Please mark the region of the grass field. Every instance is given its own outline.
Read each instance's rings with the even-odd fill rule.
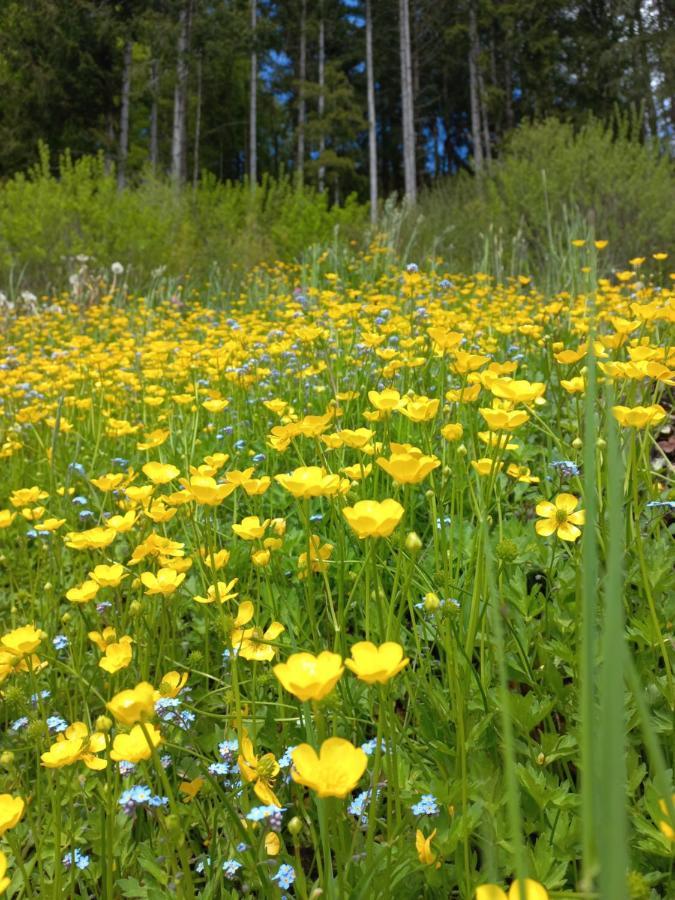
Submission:
[[[573,289],[543,296],[533,279],[449,273],[441,262],[407,266],[377,244],[361,255],[317,257],[312,266],[264,265],[252,271],[239,295],[156,282],[145,297],[125,293],[121,268],[103,280],[75,281],[69,294],[19,300],[0,323],[0,683],[0,890],[15,898],[300,897],[645,900],[674,897],[675,812],[672,793],[674,684],[673,439],[669,422],[675,378],[675,282],[660,247],[607,279],[596,276],[604,242],[578,241]]]

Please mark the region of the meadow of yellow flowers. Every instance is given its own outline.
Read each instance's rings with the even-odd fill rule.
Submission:
[[[375,250],[342,266],[261,266],[239,296],[213,297],[179,286],[144,297],[108,284],[94,303],[66,294],[36,299],[32,315],[13,310],[0,326],[0,692],[0,891],[12,897],[162,898],[166,897],[457,898],[491,900],[673,897],[673,616],[672,540],[675,505],[670,414],[675,378],[675,292],[664,252],[631,261],[625,271],[598,278],[596,267],[604,242],[579,242],[579,280],[554,296],[543,296],[532,279],[452,275],[437,260],[426,269],[401,265]]]

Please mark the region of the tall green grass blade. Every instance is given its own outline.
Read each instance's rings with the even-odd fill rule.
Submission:
[[[595,869],[595,854],[594,741],[595,707],[594,689],[595,679],[596,611],[596,597],[598,586],[598,551],[596,533],[598,514],[596,463],[596,448],[598,431],[596,417],[597,391],[595,350],[593,345],[595,310],[594,297],[589,297],[589,325],[584,420],[584,507],[586,511],[586,521],[582,541],[581,630],[579,669],[580,673],[580,739],[583,883],[586,888],[590,887]]]
[[[624,625],[623,572],[624,539],[623,490],[623,475],[617,425],[611,414],[607,419],[606,485],[607,500],[606,509],[607,550],[604,598],[604,625],[602,639],[602,671],[600,681],[600,728],[599,743],[602,765],[598,769],[602,815],[596,822],[600,867],[601,896],[607,900],[627,900],[626,876],[628,864],[626,806],[626,773],[625,750],[626,735],[624,697],[624,662],[626,653]],[[613,395],[607,395],[605,409],[612,409]]]

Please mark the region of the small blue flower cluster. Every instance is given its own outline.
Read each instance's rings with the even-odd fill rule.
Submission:
[[[148,786],[144,785],[138,785],[124,791],[121,795],[118,802],[127,815],[133,815],[138,807],[143,807],[156,808],[168,806],[168,798],[152,794]]]

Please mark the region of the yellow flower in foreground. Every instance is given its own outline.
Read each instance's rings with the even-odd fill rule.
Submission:
[[[143,473],[147,476],[149,480],[155,484],[166,484],[178,477],[180,471],[176,466],[155,461],[145,463],[142,468]]]
[[[0,851],[0,894],[4,893],[11,882],[11,878],[6,877],[7,865],[7,860],[5,854]]]
[[[641,429],[653,425],[658,424],[666,418],[666,411],[659,403],[648,407],[638,406],[631,408],[623,406],[616,406],[612,407],[612,414],[619,424],[625,427],[632,427]]]
[[[332,545],[328,544],[321,545],[321,539],[317,534],[310,537],[309,547],[310,567],[312,572],[320,573],[328,571],[328,563],[333,551]],[[307,576],[307,552],[302,552],[298,558],[298,576],[301,580]]]
[[[553,502],[547,501],[540,501],[536,507],[536,514],[542,518],[535,523],[536,532],[541,536],[549,536],[555,533],[562,540],[573,542],[577,540],[581,533],[578,527],[585,523],[585,514],[584,510],[575,511],[579,501],[573,494],[563,493],[557,495]]]
[[[114,761],[123,761],[135,763],[152,758],[152,748],[158,747],[162,742],[162,738],[158,728],[151,724],[147,724],[144,729],[139,725],[135,725],[128,734],[120,734],[115,737],[110,755]]]
[[[121,637],[119,642],[107,644],[104,657],[99,660],[98,666],[111,674],[113,674],[128,666],[132,659],[132,638],[126,635]]]
[[[417,448],[411,448],[407,450],[399,449],[399,445],[392,445],[393,452],[389,459],[382,457],[377,458],[376,463],[399,484],[416,484],[422,481],[429,473],[440,465],[440,460],[433,456],[426,456]]]
[[[214,585],[210,585],[207,590],[207,596],[193,596],[192,599],[201,604],[210,604],[217,600],[221,603],[234,599],[238,593],[232,590],[239,580],[235,577],[227,583],[219,581]]]
[[[426,838],[421,830],[416,829],[416,848],[419,860],[424,865],[431,865],[437,860],[437,854],[432,851],[431,844],[437,832],[435,828],[430,835]]]
[[[273,805],[280,807],[281,805],[272,789],[272,785],[280,770],[279,764],[272,753],[268,753],[259,757],[255,754],[252,742],[246,731],[244,730],[241,741],[241,749],[238,759],[238,765],[242,776],[248,783],[253,782],[256,795],[264,804]]]
[[[11,512],[9,509],[0,510],[0,529],[6,528],[10,526],[16,517],[16,513]]]
[[[425,422],[434,418],[437,413],[440,404],[440,400],[423,396],[410,399],[405,405],[398,408],[398,411],[414,422]]]
[[[393,411],[402,407],[405,402],[398,391],[394,389],[385,389],[380,392],[372,390],[368,392],[368,398],[371,404],[381,413],[385,415],[389,415]]]
[[[344,669],[340,655],[329,651],[324,651],[316,656],[310,653],[302,652],[291,655],[285,663],[280,663],[274,667],[273,672],[284,688],[303,702],[311,700],[318,701],[327,696],[333,689],[343,673]]]
[[[441,436],[449,442],[457,441],[463,437],[463,427],[461,423],[447,423],[441,430]]]
[[[94,755],[106,749],[106,739],[103,733],[97,732],[90,734],[84,722],[75,722],[68,727],[64,734],[59,734],[56,742],[52,744],[48,751],[44,752],[41,756],[42,765],[47,768],[60,768],[81,761],[90,769],[97,771],[105,769],[108,761]]]
[[[117,534],[116,529],[109,527],[97,527],[81,532],[70,532],[66,534],[65,539],[66,546],[72,549],[80,550],[93,549],[103,549],[107,547],[114,541]]]
[[[292,777],[295,782],[308,787],[315,791],[319,797],[334,797],[343,798],[355,788],[367,767],[367,756],[363,750],[355,747],[347,740],[337,737],[331,737],[323,742],[319,754],[308,744],[300,744],[291,753],[293,766]]]
[[[496,471],[501,471],[503,464],[502,462],[497,463],[497,461],[488,457],[484,457],[477,460],[472,460],[471,463],[472,468],[481,476],[487,476],[492,474]]]
[[[46,636],[44,632],[36,628],[32,625],[25,625],[12,630],[0,637],[0,651],[3,651],[14,657],[19,658],[32,653]]]
[[[516,464],[510,464],[507,469],[507,474],[521,482],[531,484],[536,484],[540,481],[539,477],[532,475],[528,466],[520,466]]]
[[[95,567],[89,574],[89,579],[101,587],[117,587],[127,575],[123,566],[117,563],[109,565],[102,564]]]
[[[66,593],[66,598],[71,602],[84,604],[89,602],[95,598],[100,588],[99,584],[93,580],[86,580],[80,585],[69,589]]]
[[[478,409],[481,415],[485,420],[491,432],[504,431],[510,431],[520,426],[529,420],[529,414],[523,410],[508,411],[499,409],[482,408]]]
[[[476,890],[475,900],[549,900],[549,895],[543,885],[532,879],[526,878],[521,881],[516,880],[511,884],[508,895],[502,888],[494,884],[487,884],[479,886]]]
[[[25,802],[21,797],[8,794],[0,794],[0,836],[10,829],[15,827],[21,819],[23,815],[25,807]]]
[[[218,484],[213,477],[202,475],[195,475],[188,481],[185,479],[181,479],[180,483],[194,500],[199,504],[214,506],[218,505],[236,489],[236,485],[228,482]]]
[[[189,676],[187,672],[180,673],[176,671],[170,671],[163,676],[160,684],[159,691],[161,697],[168,698],[176,698],[187,683]]]
[[[293,473],[276,475],[275,480],[295,497],[305,499],[316,497],[334,496],[344,485],[345,480],[336,474],[327,474],[323,468],[316,466],[305,466],[294,469]]]
[[[270,523],[269,518],[261,522],[258,516],[246,516],[240,523],[232,525],[232,529],[237,536],[245,540],[251,541],[261,539],[264,535],[267,528]]]
[[[116,720],[125,725],[132,725],[141,721],[145,721],[152,718],[155,713],[154,705],[157,698],[157,693],[152,685],[147,682],[141,682],[132,689],[124,690],[116,694],[107,705],[107,709],[112,713]]]
[[[342,511],[349,525],[361,540],[369,537],[386,537],[390,536],[400,521],[404,513],[404,508],[396,501],[392,499],[387,499],[383,501],[367,500],[359,501],[352,507],[345,507]]]
[[[379,683],[384,684],[403,669],[409,663],[409,659],[404,657],[404,650],[400,644],[393,642],[385,642],[379,646],[367,641],[355,643],[351,648],[351,659],[346,659],[345,664],[359,679],[369,684]]]
[[[150,572],[145,572],[141,574],[140,579],[146,589],[146,595],[170,595],[178,588],[185,578],[185,573],[178,573],[172,568],[165,567],[159,569],[156,576]]]

